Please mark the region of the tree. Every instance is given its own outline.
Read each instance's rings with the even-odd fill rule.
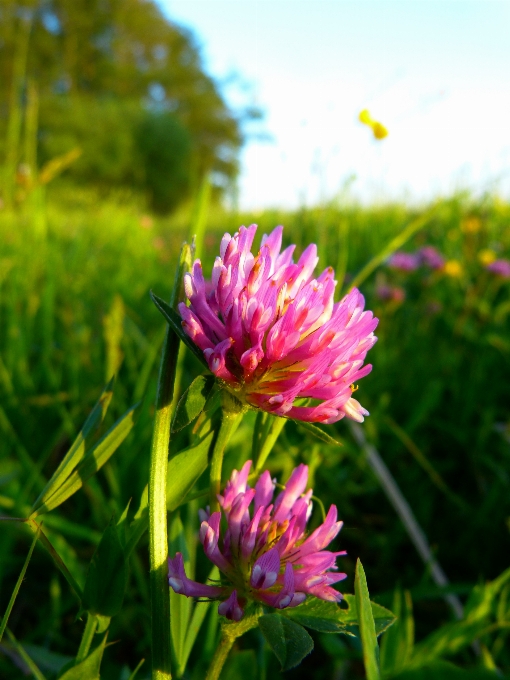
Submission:
[[[167,179],[184,194],[207,173],[212,173],[219,185],[226,186],[235,179],[238,169],[237,155],[242,142],[239,120],[227,107],[215,82],[204,72],[198,48],[189,32],[167,20],[152,0],[0,0],[0,123],[6,128],[16,53],[16,42],[22,23],[29,16],[32,23],[26,74],[37,82],[40,104],[39,132],[40,152],[44,159],[72,144],[83,147],[82,158],[68,171],[80,180],[92,181],[92,168],[101,183],[127,184],[146,188],[159,206],[175,205],[176,198],[163,200],[164,169],[169,167]],[[173,152],[171,164],[169,153],[166,166],[163,153],[159,153],[160,171],[156,173],[148,166],[128,169],[124,161],[131,155],[138,164],[154,162],[154,138],[162,149],[167,145]],[[102,145],[95,137],[110,142]]]

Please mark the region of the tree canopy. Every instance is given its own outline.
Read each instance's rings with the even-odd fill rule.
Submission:
[[[216,185],[225,187],[235,178],[238,170],[237,155],[242,141],[239,120],[228,108],[214,80],[204,72],[198,47],[191,33],[167,20],[152,0],[0,0],[0,125],[7,126],[18,62],[22,59],[23,32],[29,32],[27,60],[22,76],[35,82],[39,101],[38,147],[41,160],[46,160],[75,146],[82,147],[82,157],[68,170],[76,179],[112,185],[125,184],[144,188],[150,193],[156,208],[171,209],[186,192],[207,173],[211,173]]]

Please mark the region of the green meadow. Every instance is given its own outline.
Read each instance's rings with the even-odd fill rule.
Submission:
[[[356,559],[364,564],[371,599],[398,617],[379,637],[376,667],[365,661],[359,630],[332,633],[311,629],[315,650],[286,675],[258,629],[237,639],[221,678],[252,678],[500,678],[510,673],[510,281],[485,270],[490,259],[510,257],[510,205],[493,196],[457,195],[416,209],[401,205],[360,206],[345,197],[324,205],[287,212],[267,210],[255,215],[221,210],[204,189],[169,218],[150,213],[127,192],[105,195],[62,185],[29,193],[17,207],[0,209],[0,515],[0,612],[1,616],[0,677],[11,680],[23,677],[76,679],[99,677],[97,670],[75,670],[87,616],[77,594],[84,589],[101,538],[113,521],[121,526],[131,551],[118,567],[119,604],[101,618],[97,631],[108,631],[108,643],[102,655],[101,679],[150,678],[151,642],[148,535],[143,531],[129,545],[147,486],[159,363],[166,324],[148,293],[169,300],[182,243],[196,235],[196,251],[209,273],[223,233],[254,222],[260,226],[257,238],[283,223],[285,244],[296,243],[298,254],[311,242],[319,244],[320,268],[335,267],[338,299],[355,284],[379,320],[376,346],[367,354],[373,372],[361,382],[356,396],[371,413],[358,431],[346,420],[320,428],[329,435],[324,440],[290,420],[282,430],[266,462],[271,474],[283,483],[297,463],[308,463],[314,495],[327,507],[336,504],[344,526],[332,549],[348,551],[338,562],[348,576],[339,590],[353,594]],[[122,418],[126,430],[99,470],[89,469],[69,497],[31,523],[25,520],[112,377],[113,395],[103,422],[86,437],[89,449]],[[214,653],[221,625],[214,605],[191,602],[171,596],[173,676],[202,679]],[[202,581],[209,570],[198,538],[198,509],[206,505],[207,470],[174,503],[168,517],[171,555],[183,546]],[[251,457],[255,412],[248,412],[226,448],[223,479]],[[447,263],[439,271],[424,267],[406,273],[387,265],[394,251],[414,252],[427,245],[435,246]],[[180,347],[174,402],[204,369],[188,349]],[[170,461],[193,442],[190,425],[171,435]],[[395,489],[416,523],[410,527],[395,501]],[[374,449],[390,480],[390,491],[374,467]],[[90,650],[99,649],[105,636],[98,632],[89,641]],[[430,551],[428,559],[417,552],[417,539]],[[316,502],[311,526],[320,523],[320,506]],[[34,535],[38,538],[27,562]]]

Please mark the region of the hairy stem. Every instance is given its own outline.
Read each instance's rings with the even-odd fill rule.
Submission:
[[[236,639],[243,635],[247,631],[257,626],[258,620],[262,613],[262,608],[257,606],[251,615],[246,614],[244,618],[239,622],[235,623],[227,623],[222,625],[222,633],[221,638],[212,660],[205,680],[218,680],[229,653]]]
[[[84,660],[87,656],[97,627],[98,622],[97,617],[87,612],[87,620],[78,651],[75,663],[77,664]]]
[[[171,680],[170,621],[170,606],[167,563],[168,549],[166,491],[168,460],[173,393],[179,346],[179,337],[168,327],[164,343],[159,374],[155,418],[151,451],[148,495],[149,501],[149,540],[150,562],[151,607],[152,665],[152,680]],[[171,301],[173,307],[181,296],[183,274],[189,267],[191,256],[190,246],[185,245],[182,251]]]

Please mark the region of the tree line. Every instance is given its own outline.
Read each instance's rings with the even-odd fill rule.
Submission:
[[[94,184],[105,188],[127,186],[146,192],[155,210],[170,211],[199,184],[205,175],[210,175],[218,188],[226,188],[234,181],[238,171],[238,152],[242,143],[240,118],[229,109],[215,81],[204,72],[198,47],[191,33],[165,18],[155,3],[150,0],[0,0],[0,145],[4,157],[17,165],[36,161],[39,166],[78,147],[82,153],[66,170],[66,175],[76,182]],[[31,145],[21,143],[23,131],[37,135],[33,154],[26,151]]]

